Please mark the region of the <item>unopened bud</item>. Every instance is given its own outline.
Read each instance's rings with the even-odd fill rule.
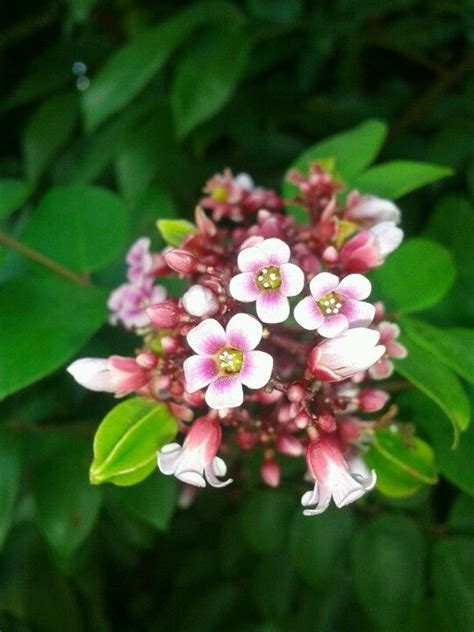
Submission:
[[[274,457],[269,457],[264,460],[261,466],[260,471],[261,476],[264,482],[270,487],[275,488],[279,486],[280,480],[280,467],[278,463],[272,458]]]
[[[198,205],[195,210],[195,221],[200,233],[206,236],[211,237],[215,236],[217,232],[216,226],[212,220],[208,217],[203,209]]]
[[[175,301],[168,300],[149,306],[146,310],[146,315],[150,318],[152,326],[155,328],[168,328],[173,327],[177,324],[179,315],[179,308]]]
[[[178,350],[179,346],[179,341],[177,337],[173,336],[163,336],[161,339],[161,345],[162,349],[165,354],[170,354],[174,353]]]
[[[330,414],[323,414],[318,416],[317,420],[318,426],[322,431],[327,432],[333,432],[336,428],[336,421],[334,416]]]
[[[275,446],[279,452],[287,456],[297,457],[303,454],[303,446],[299,439],[293,435],[281,433],[277,435],[275,442]]]
[[[139,366],[145,369],[151,370],[156,366],[158,358],[154,353],[148,352],[139,354],[136,358],[136,361]]]
[[[307,427],[309,423],[310,419],[309,415],[304,411],[300,411],[296,416],[294,420],[295,425],[300,429],[303,429]]]
[[[371,412],[376,412],[382,409],[385,405],[389,399],[389,395],[384,390],[367,388],[361,391],[359,395],[359,407],[361,411],[370,413]]]
[[[255,433],[248,430],[244,428],[240,428],[236,434],[236,443],[241,449],[246,450],[253,448],[256,444],[258,439]]]
[[[331,264],[337,262],[338,258],[338,253],[335,247],[331,246],[328,246],[324,251],[322,255],[322,258],[325,263]]]
[[[195,271],[198,265],[198,260],[193,254],[185,250],[178,249],[174,249],[165,254],[165,259],[168,266],[180,274],[187,275]]]
[[[210,316],[216,313],[219,308],[219,303],[215,294],[208,288],[198,284],[197,284],[190,287],[188,291],[182,296],[182,304],[187,313],[193,316],[200,317]]]
[[[288,399],[292,402],[300,402],[304,398],[305,394],[305,389],[300,383],[295,383],[290,385],[288,389],[287,394]]]

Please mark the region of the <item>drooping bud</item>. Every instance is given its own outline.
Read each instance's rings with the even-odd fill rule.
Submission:
[[[185,250],[179,249],[174,249],[165,254],[165,259],[168,266],[180,274],[187,275],[195,271],[198,265],[198,260],[193,254]]]
[[[178,323],[179,313],[179,308],[176,302],[172,300],[166,300],[150,306],[146,310],[146,315],[150,318],[152,326],[157,329],[162,328],[169,328],[173,327]]]
[[[261,466],[260,471],[262,479],[269,487],[275,488],[279,486],[280,480],[281,469],[279,464],[274,460],[273,456],[267,456],[264,460]]]

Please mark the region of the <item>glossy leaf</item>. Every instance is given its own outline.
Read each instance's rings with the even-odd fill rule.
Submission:
[[[97,430],[94,440],[94,459],[90,468],[90,479],[93,484],[108,482],[121,486],[133,485],[145,479],[156,466],[156,453],[164,445],[173,439],[177,431],[177,424],[175,419],[170,413],[166,404],[139,397],[135,397],[122,402],[114,407],[105,417]]]
[[[474,535],[474,497],[463,494],[459,494],[455,499],[452,505],[449,513],[448,522],[450,528],[459,534]]]
[[[414,238],[405,241],[396,251],[391,254],[383,266],[373,271],[372,275],[377,293],[384,301],[390,309],[402,313],[409,313],[424,310],[437,303],[446,293],[453,284],[455,276],[455,269],[450,253],[443,247],[433,241],[422,238]]]
[[[31,190],[31,185],[27,182],[23,180],[10,178],[2,178],[0,181],[0,221],[17,209],[25,202],[29,195]]]
[[[241,523],[244,536],[252,548],[259,553],[271,553],[278,550],[285,542],[288,534],[290,517],[295,506],[294,497],[282,492],[265,490],[252,493],[243,503],[241,514]]]
[[[126,246],[128,235],[128,211],[117,195],[103,188],[92,186],[51,187],[39,203],[25,227],[20,239],[43,254],[77,272],[88,273],[98,270],[117,259]]]
[[[132,488],[124,488],[117,491],[117,498],[131,513],[159,530],[166,530],[170,521],[176,505],[178,487],[177,481],[174,477],[162,475],[158,471],[150,476],[145,480]]]
[[[186,220],[161,219],[157,221],[157,226],[160,233],[166,243],[172,246],[179,246],[186,237],[193,232],[196,228],[194,224]]]
[[[386,632],[413,629],[413,620],[416,606],[421,600],[423,592],[423,571],[425,560],[424,542],[420,531],[413,521],[401,515],[382,515],[360,527],[355,534],[353,541],[352,556],[352,571],[357,595],[362,606],[375,627]]]
[[[2,474],[0,478],[0,549],[1,549],[10,528],[13,519],[14,507],[18,492],[21,473],[21,456],[18,438],[6,429],[0,427],[0,461]]]
[[[395,200],[415,190],[449,176],[453,175],[452,170],[443,166],[413,161],[393,161],[373,166],[358,176],[352,186],[363,193],[368,193]]]
[[[0,399],[42,378],[58,368],[75,354],[104,322],[107,316],[105,303],[107,294],[104,290],[95,287],[79,286],[61,278],[48,274],[43,275],[30,273],[26,276],[17,277],[4,284],[0,289],[0,347],[2,351],[0,355]]]
[[[374,433],[374,440],[364,458],[369,467],[375,469],[377,476],[377,488],[383,493],[389,496],[401,497],[410,495],[417,491],[422,484],[434,485],[437,481],[437,472],[434,461],[434,454],[432,448],[424,441],[417,437],[404,436],[402,430],[399,426],[394,425],[387,429],[380,429]]]
[[[252,584],[252,593],[254,597],[256,605],[262,616],[271,621],[284,621],[286,616],[290,613],[293,600],[297,587],[295,580],[295,575],[286,551],[271,555],[264,556],[257,565],[255,571],[255,575]]]

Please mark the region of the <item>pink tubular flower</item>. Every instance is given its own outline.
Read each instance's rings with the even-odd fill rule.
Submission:
[[[289,262],[291,254],[288,245],[280,239],[269,238],[256,245],[241,250],[238,257],[238,267],[242,271],[231,279],[229,289],[232,296],[237,300],[243,302],[251,302],[256,301],[257,314],[261,321],[267,323],[279,323],[285,321],[288,317],[291,309],[287,296],[295,296],[302,291],[304,284],[304,274],[298,266]]]
[[[145,367],[139,364],[135,358],[112,356],[107,359],[97,358],[85,358],[77,360],[68,366],[67,370],[79,384],[90,390],[114,393],[118,398],[138,390],[147,384],[150,379],[150,370],[151,366]]]
[[[344,214],[344,219],[356,222],[365,228],[369,228],[382,222],[392,222],[399,225],[401,217],[400,209],[391,201],[374,196],[366,195],[360,196],[357,192],[352,192],[348,197],[348,204]]]
[[[187,336],[188,345],[198,354],[185,359],[183,366],[187,392],[192,393],[208,386],[205,396],[205,400],[209,407],[216,409],[240,407],[243,402],[243,393],[242,384],[253,389],[259,389],[266,385],[270,378],[273,366],[273,359],[271,355],[262,351],[254,351],[262,338],[262,325],[253,317],[247,314],[239,313],[232,317],[228,323],[225,331],[220,323],[213,319],[207,319],[191,330]]]
[[[407,355],[407,351],[405,347],[396,340],[400,334],[400,329],[397,324],[386,321],[383,321],[378,324],[378,330],[380,334],[380,342],[385,346],[385,354],[369,369],[369,373],[372,378],[379,380],[388,378],[392,375],[394,368],[393,364],[389,358],[404,359]]]
[[[383,263],[387,256],[399,246],[403,239],[403,231],[395,225],[394,221],[385,221],[372,226],[370,229],[362,231],[345,243],[340,252],[340,263],[346,271],[355,272],[362,272],[379,266]]]
[[[324,381],[334,382],[343,380],[370,367],[381,358],[385,351],[385,347],[377,344],[380,337],[379,332],[372,329],[360,328],[351,329],[336,337],[324,341],[312,349],[308,357],[308,369],[312,375]]]
[[[351,466],[351,462],[347,462],[339,448],[336,440],[329,435],[322,435],[309,443],[306,453],[306,458],[309,471],[315,482],[314,489],[305,493],[300,501],[305,508],[303,513],[307,516],[320,514],[326,510],[332,498],[338,508],[353,502],[372,489],[376,482],[376,474],[373,470],[365,475],[355,471]],[[359,470],[359,463],[355,464]]]
[[[217,478],[226,475],[227,468],[223,460],[216,456],[221,442],[222,432],[219,420],[208,417],[202,417],[195,420],[185,438],[183,446],[177,443],[172,443],[164,446],[157,455],[158,466],[161,472],[166,475],[172,475],[187,484],[199,487],[206,487],[206,482],[215,487],[222,487],[232,483],[232,478],[222,481]]]
[[[145,237],[137,239],[128,251],[126,257],[126,261],[128,264],[128,269],[127,276],[130,282],[135,283],[148,276],[152,273],[154,265],[153,257],[150,251],[150,239]]]
[[[320,335],[330,338],[334,337],[351,327],[366,327],[372,322],[375,311],[374,305],[360,300],[368,297],[371,291],[371,283],[363,276],[359,274],[351,274],[340,280],[336,275],[326,272],[322,272],[314,277],[310,283],[310,291],[312,295],[301,300],[297,305],[294,312],[295,320],[304,328],[310,330],[316,329]]]
[[[137,329],[147,327],[150,323],[149,318],[146,313],[146,309],[150,304],[162,302],[166,297],[166,289],[159,285],[153,286],[152,279],[143,278],[139,284],[127,283],[122,285],[117,288],[110,294],[107,305],[111,312],[109,322],[114,325],[121,321],[127,329]]]

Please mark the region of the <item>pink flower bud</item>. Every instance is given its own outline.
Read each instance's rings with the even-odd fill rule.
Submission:
[[[198,260],[193,254],[185,250],[178,249],[174,249],[165,254],[165,259],[168,266],[180,274],[187,275],[195,271],[198,265]]]
[[[294,383],[289,386],[287,393],[288,400],[292,402],[300,402],[305,396],[305,390],[302,385],[298,383]]]
[[[216,224],[208,217],[203,209],[199,206],[197,206],[195,212],[195,221],[197,226],[200,233],[206,236],[211,237],[215,236],[217,232]]]
[[[336,428],[336,421],[334,416],[330,414],[323,414],[318,416],[317,422],[320,429],[325,432],[333,432]]]
[[[197,284],[190,287],[188,291],[183,296],[181,300],[184,308],[188,314],[201,318],[213,315],[219,310],[219,303],[215,294],[208,288],[202,285]]]
[[[179,339],[174,336],[163,336],[161,339],[161,345],[162,349],[165,354],[170,354],[174,353],[178,350],[179,346]]]
[[[172,300],[168,300],[149,306],[146,310],[146,315],[150,318],[152,326],[157,329],[162,328],[170,328],[175,326],[178,322],[179,312],[179,308],[176,302]]]
[[[295,424],[299,429],[303,429],[307,427],[310,421],[310,417],[309,416],[305,411],[300,411],[296,416],[294,420]]]
[[[264,460],[261,466],[260,471],[262,479],[269,487],[275,488],[279,486],[281,473],[279,464],[272,458],[274,457],[269,457]]]
[[[236,434],[236,442],[239,447],[244,450],[248,450],[254,447],[258,440],[257,435],[253,432],[244,428],[239,428]]]
[[[136,361],[139,366],[145,369],[151,370],[156,366],[158,359],[154,353],[150,352],[140,353],[136,358]]]
[[[385,391],[378,389],[367,388],[362,390],[359,395],[359,406],[361,411],[366,412],[376,412],[382,409],[385,405],[389,399],[389,395]]]
[[[328,246],[324,251],[322,255],[323,261],[328,264],[333,264],[337,262],[339,256],[337,251],[335,247],[333,246]]]
[[[297,457],[303,454],[303,446],[300,440],[294,436],[286,433],[279,433],[275,440],[275,445],[278,451],[282,454],[293,457]]]

